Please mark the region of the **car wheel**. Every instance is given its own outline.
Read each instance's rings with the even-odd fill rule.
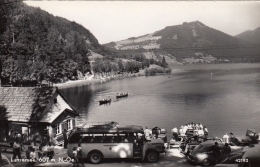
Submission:
[[[147,161],[151,163],[154,163],[158,161],[159,157],[158,153],[154,151],[150,151],[149,153],[148,151],[147,157]]]
[[[90,153],[89,157],[89,161],[94,164],[97,164],[101,162],[103,158],[102,154],[98,152],[95,151],[95,152]]]
[[[204,166],[209,166],[211,162],[210,159],[207,158],[203,160],[202,163]]]

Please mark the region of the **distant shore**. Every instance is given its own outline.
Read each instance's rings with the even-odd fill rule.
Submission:
[[[138,72],[140,73],[128,74],[119,74],[108,76],[96,76],[92,75],[88,77],[85,79],[73,80],[75,81],[70,80],[63,83],[58,83],[53,85],[59,88],[65,88],[79,86],[95,84],[106,82],[117,79],[129,78],[133,77],[144,76],[144,73],[142,72]]]

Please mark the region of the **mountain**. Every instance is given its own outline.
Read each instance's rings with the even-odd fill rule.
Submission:
[[[185,22],[183,24],[179,25],[165,27],[164,29],[157,31],[153,33],[137,37],[132,37],[125,40],[114,42],[107,43],[103,45],[113,50],[123,54],[133,54],[136,52],[141,52],[145,55],[147,52],[151,52],[167,56],[171,59],[181,62],[184,60],[189,58],[201,60],[207,62],[205,58],[210,56],[211,60],[220,60],[227,59],[231,61],[244,61],[244,58],[251,59],[255,60],[256,56],[260,53],[259,49],[246,48],[243,46],[250,46],[252,42],[242,40],[229,35],[222,32],[209,27],[198,21],[194,21],[189,23]]]
[[[78,74],[80,73],[84,74],[88,72],[91,72],[89,58],[93,52],[100,54],[104,56],[113,54],[100,44],[93,34],[88,30],[79,24],[60,17],[56,17],[39,8],[31,7],[22,2],[17,4],[17,8],[13,10],[12,17],[8,18],[8,20],[3,17],[0,18],[5,20],[5,26],[1,25],[0,38],[0,56],[2,65],[1,70],[1,77],[2,83],[17,85],[41,82],[44,80],[54,82],[63,82],[69,79],[77,79]]]
[[[247,41],[249,41],[253,43],[260,44],[260,27],[252,31],[250,30],[248,30],[235,36],[236,38],[241,39]]]

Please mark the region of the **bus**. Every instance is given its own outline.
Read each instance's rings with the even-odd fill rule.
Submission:
[[[145,137],[143,127],[135,125],[120,125],[116,122],[111,122],[107,123],[87,125],[77,129],[69,135],[69,141],[67,146],[68,150],[68,156],[72,158],[73,157],[72,152],[75,147],[78,147],[78,144],[81,143],[82,153],[82,158],[86,159],[87,158],[91,163],[96,164],[101,163],[104,158],[127,158],[147,160],[147,161],[152,163],[157,162],[160,153],[164,153],[165,151],[164,141],[160,138],[156,139],[151,139],[147,140]]]

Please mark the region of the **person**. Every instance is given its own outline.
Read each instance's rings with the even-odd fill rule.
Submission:
[[[183,132],[185,135],[188,128],[188,124],[184,125],[183,130]]]
[[[35,164],[37,159],[35,151],[35,148],[31,148],[30,156],[30,160],[31,159],[34,161],[30,163],[32,167],[34,167],[34,163]]]
[[[224,147],[223,145],[222,159],[226,158],[230,155],[231,151],[231,147],[227,144],[229,143],[225,143]]]
[[[199,137],[203,137],[204,136],[204,132],[202,128],[199,127],[198,134]]]
[[[153,128],[152,131],[155,135],[155,137],[157,140],[160,133],[161,129],[160,128],[156,126],[156,127]]]
[[[173,136],[173,139],[175,139],[175,141],[178,141],[178,130],[176,126],[175,129],[174,127],[171,131]]]
[[[67,130],[65,128],[62,133],[63,134],[64,144],[64,148],[67,149],[68,138],[67,135]]]
[[[193,126],[191,126],[193,130],[195,127],[195,123],[191,122],[193,123],[191,125]]]
[[[199,122],[199,126],[202,130],[203,129],[203,125],[200,123]]]
[[[21,159],[21,148],[20,143],[16,137],[15,143],[14,141],[13,146],[13,159],[15,159],[18,154],[18,158]]]
[[[74,160],[75,163],[77,163],[77,167],[79,166],[79,162],[78,158],[77,147],[74,147],[72,153]],[[74,167],[74,164],[73,165]]]
[[[199,127],[199,123],[196,123],[195,128],[197,131]]]
[[[223,136],[223,140],[225,143],[229,143],[229,135],[228,137],[227,133]]]
[[[208,135],[208,130],[206,126],[204,126],[204,133],[206,139]]]
[[[21,134],[18,134],[18,138],[19,136],[20,135],[20,140],[21,150],[23,151],[25,149],[24,144],[25,141],[24,134],[19,135]]]
[[[50,161],[53,157],[54,155],[54,148],[50,142],[49,143],[47,149],[47,158],[48,156]]]
[[[179,132],[180,136],[183,137],[185,136],[184,129],[182,128],[185,128],[181,125]]]
[[[144,131],[145,136],[146,140],[150,140],[150,131],[146,125],[145,129],[146,128]]]
[[[37,143],[41,143],[41,139],[42,141],[40,134],[37,132],[36,132],[33,138],[33,142],[35,147]]]
[[[82,154],[81,143],[81,139],[79,143],[78,142],[77,152],[77,156],[79,161],[82,165],[84,167],[83,157],[82,159],[83,155]]]
[[[28,149],[26,151],[26,158],[29,159],[30,159],[30,155],[32,147],[33,146],[28,146]]]
[[[28,149],[26,151],[26,158],[29,159],[30,159],[30,155],[32,147],[33,146],[28,146]],[[26,166],[27,167],[31,167],[31,165],[32,167],[31,162],[28,162]]]
[[[218,143],[219,142],[215,142],[215,143],[210,149],[210,153],[211,151],[214,158],[215,156],[215,162],[218,163],[220,159],[221,155],[220,150]]]

